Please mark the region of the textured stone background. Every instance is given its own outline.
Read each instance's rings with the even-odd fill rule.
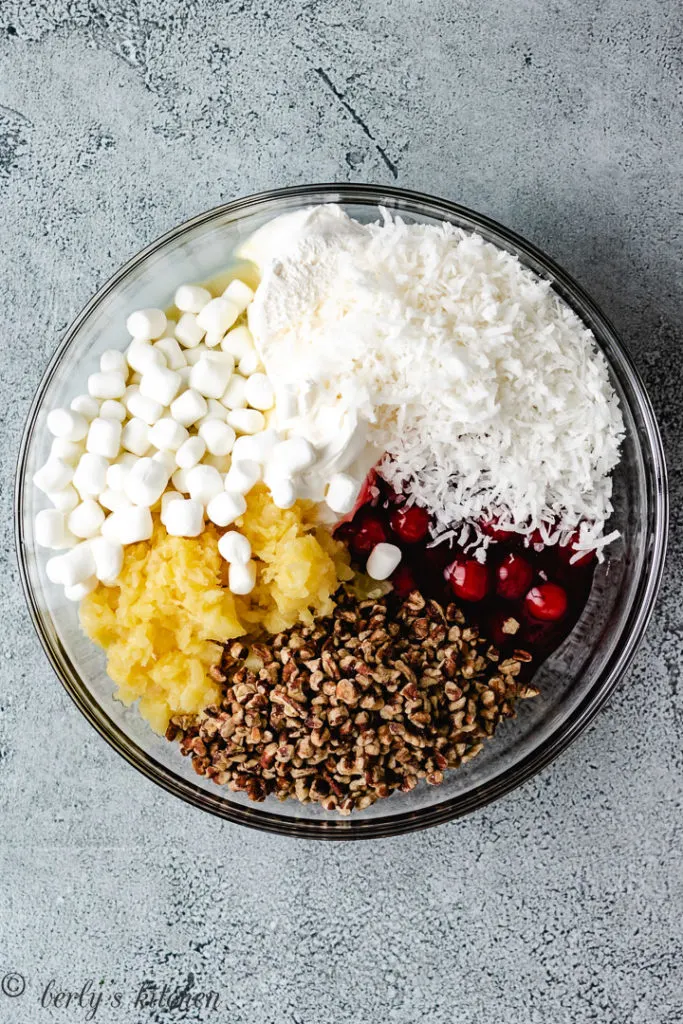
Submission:
[[[0,728],[0,974],[19,970],[28,980],[23,998],[0,998],[0,1024],[85,1020],[85,1011],[37,1007],[40,990],[54,976],[63,988],[94,979],[106,996],[123,990],[128,1009],[98,1008],[97,1021],[200,1020],[318,1024],[377,1021],[476,1024],[600,1022],[673,1024],[683,1020],[681,835],[683,702],[681,674],[681,335],[681,19],[677,1],[509,0],[223,0],[3,0],[0,6],[0,257],[2,341]],[[544,248],[586,285],[619,328],[645,378],[662,421],[672,478],[673,524],[668,572],[651,628],[628,677],[593,727],[549,770],[514,794],[467,820],[411,837],[354,846],[296,842],[255,834],[192,811],[135,774],[87,726],[54,679],[27,620],[11,540],[11,486],[20,427],[43,368],[68,322],[98,286],[128,257],[168,227],[221,200],[271,186],[332,179],[396,183],[453,198],[502,220]],[[222,1014],[133,1013],[129,1000],[144,978],[182,984],[191,974],[198,988],[220,990]]]

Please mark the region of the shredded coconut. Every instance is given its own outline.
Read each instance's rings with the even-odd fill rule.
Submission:
[[[284,250],[272,253],[250,311],[250,325],[272,379],[299,396],[298,416],[289,422],[318,445],[336,437],[335,468],[343,467],[342,450],[347,439],[354,458],[365,443],[386,453],[381,475],[434,513],[437,536],[464,522],[470,524],[472,546],[479,548],[487,542],[477,523],[495,517],[501,526],[525,534],[539,528],[546,543],[564,542],[581,525],[578,551],[601,547],[615,537],[603,535],[611,510],[611,471],[616,466],[625,427],[604,359],[592,334],[551,288],[507,252],[457,227],[407,224],[383,211],[383,222],[360,226],[336,206],[314,208],[288,233]]]

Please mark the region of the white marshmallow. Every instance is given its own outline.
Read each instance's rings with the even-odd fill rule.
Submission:
[[[237,595],[247,595],[253,590],[256,582],[256,565],[252,560],[244,564],[234,562],[229,565],[228,576],[228,585],[231,592]]]
[[[63,576],[65,569],[65,556],[54,556],[47,561],[45,567],[47,578],[54,584],[59,585],[63,585]]]
[[[150,441],[156,448],[161,450],[176,451],[189,436],[187,429],[180,423],[169,417],[164,417],[156,422],[149,430],[148,436]]]
[[[152,535],[153,529],[153,520],[149,508],[141,506],[132,506],[127,508],[116,511],[106,519],[102,529],[103,536],[112,541],[126,545],[149,539]]]
[[[192,388],[189,388],[172,402],[170,409],[171,415],[178,423],[185,427],[190,426],[206,415],[207,409],[207,403],[203,396],[197,391]]]
[[[113,419],[123,424],[127,416],[126,408],[121,401],[108,399],[103,402],[100,409],[99,417],[107,419]]]
[[[120,372],[125,378],[128,373],[128,364],[124,353],[115,349],[109,349],[102,353],[100,360],[100,370],[105,373],[112,371]]]
[[[201,461],[206,451],[206,445],[202,437],[195,436],[187,439],[180,447],[176,453],[175,459],[179,467],[183,469],[190,469]]]
[[[198,285],[186,284],[179,287],[176,291],[174,298],[174,305],[182,312],[199,313],[211,300],[211,293],[206,289]]]
[[[164,331],[159,340],[169,338],[174,339],[174,334],[176,325],[176,321],[167,317],[166,324]]]
[[[73,587],[90,579],[95,573],[95,565],[91,547],[88,541],[83,541],[62,556],[59,571],[60,582],[66,587]]]
[[[231,459],[230,455],[220,456],[207,453],[204,457],[202,461],[204,465],[211,466],[218,470],[219,473],[223,476],[227,473],[231,465]]]
[[[221,402],[215,399],[207,399],[207,413],[197,421],[198,425],[199,425],[211,419],[217,419],[226,422],[228,410],[223,406]]]
[[[100,455],[92,453],[86,453],[80,459],[73,476],[73,483],[82,498],[95,497],[105,489],[107,471],[109,464],[107,459]]]
[[[165,526],[165,517],[168,506],[174,501],[180,500],[184,500],[182,494],[176,491],[167,491],[162,495],[161,504],[160,517],[161,521]]]
[[[132,417],[125,425],[122,432],[121,441],[122,447],[128,452],[139,457],[146,455],[149,450],[151,444],[150,435],[150,429],[144,421],[136,417]]]
[[[148,340],[158,338],[164,333],[167,321],[165,313],[159,308],[147,308],[133,312],[127,319],[126,327],[131,336],[137,340]]]
[[[99,504],[92,499],[84,499],[68,516],[68,528],[74,536],[85,539],[93,538],[101,529],[105,516]]]
[[[234,362],[231,355],[220,352],[204,354],[193,367],[190,376],[190,386],[207,398],[220,399],[226,389],[234,368]]]
[[[137,417],[150,426],[151,426],[163,415],[164,407],[161,403],[151,398],[146,397],[139,392],[130,395],[127,405],[128,411],[132,417]]]
[[[119,420],[97,417],[91,422],[87,437],[86,448],[89,453],[103,456],[108,459],[113,459],[120,453],[122,429]]]
[[[122,373],[115,371],[110,371],[105,373],[101,372],[92,374],[88,377],[88,388],[89,394],[94,398],[103,399],[119,399],[124,395],[126,388],[126,381]]]
[[[192,499],[171,501],[167,506],[165,512],[164,524],[169,535],[184,537],[196,537],[204,530],[204,510],[202,504]]]
[[[107,487],[99,496],[98,500],[100,505],[109,511],[114,512],[129,507],[133,504],[123,491],[115,490]]]
[[[344,515],[352,510],[356,502],[360,488],[360,483],[346,473],[336,473],[330,479],[325,500],[329,508],[337,514]]]
[[[269,379],[264,373],[254,373],[246,380],[245,391],[245,396],[249,405],[258,410],[265,411],[271,409],[274,404],[274,391]]]
[[[252,335],[247,326],[240,326],[228,332],[221,343],[221,348],[224,352],[232,354],[236,363],[240,361],[243,357],[255,351],[255,347]]]
[[[254,299],[254,293],[251,288],[239,279],[234,279],[227,287],[222,294],[222,297],[234,304],[238,308],[240,315]]]
[[[80,602],[96,588],[98,583],[97,578],[93,575],[82,582],[70,587],[66,586],[64,589],[64,596],[69,600],[75,602]]]
[[[187,349],[191,349],[197,346],[201,341],[205,333],[205,329],[200,326],[197,321],[197,316],[189,312],[185,312],[180,318],[176,326],[175,333],[175,337],[182,346]]]
[[[82,442],[75,442],[67,440],[63,438],[55,438],[52,443],[50,451],[50,458],[58,458],[71,465],[75,464],[83,453],[84,449]]]
[[[275,445],[272,454],[272,459],[277,466],[281,475],[287,475],[304,471],[312,466],[316,459],[316,452],[312,445],[303,437],[292,437]]]
[[[177,469],[177,462],[175,453],[165,450],[158,451],[152,456],[152,460],[161,464],[164,468],[168,478]]]
[[[70,404],[70,409],[82,415],[89,421],[96,417],[99,413],[100,404],[98,400],[88,395],[80,395],[73,399]]]
[[[272,480],[268,484],[273,502],[278,508],[285,510],[291,508],[295,504],[297,497],[296,489],[292,478],[282,476]]]
[[[154,367],[166,367],[166,358],[164,352],[157,346],[145,341],[134,340],[129,346],[126,352],[126,358],[129,366],[135,371],[141,374]]]
[[[233,428],[221,420],[212,419],[200,425],[198,433],[200,438],[204,441],[207,450],[211,455],[223,456],[229,454],[237,437]]]
[[[265,420],[263,414],[257,410],[251,409],[234,409],[229,412],[227,419],[228,424],[236,431],[243,434],[255,434],[264,430],[265,426]]]
[[[234,373],[231,378],[221,398],[221,402],[226,408],[231,410],[245,408],[247,404],[246,393],[246,379],[239,374]]]
[[[152,367],[144,372],[140,384],[140,393],[143,397],[151,399],[159,403],[163,406],[169,406],[176,396],[183,381],[177,372],[164,367]]]
[[[51,491],[46,494],[48,498],[54,507],[63,513],[68,513],[79,504],[80,498],[77,492],[73,486],[70,485],[58,491]]]
[[[224,491],[211,498],[207,507],[207,517],[215,524],[222,527],[228,526],[245,513],[247,508],[246,501],[242,494],[228,493]]]
[[[95,565],[95,574],[98,580],[106,584],[111,584],[117,579],[122,569],[124,555],[123,546],[104,537],[98,537],[91,541],[91,550]]]
[[[212,300],[205,305],[197,317],[197,323],[204,332],[225,333],[232,325],[240,314],[239,308],[233,302],[221,297]]]
[[[187,481],[187,475],[190,470],[178,469],[172,475],[171,480],[175,489],[183,494],[189,493],[189,487]]]
[[[192,499],[206,506],[216,495],[223,493],[223,480],[218,470],[211,466],[203,465],[198,465],[187,471],[186,481],[188,490]],[[176,489],[182,489],[176,485]]]
[[[164,356],[168,367],[173,370],[178,370],[186,365],[186,359],[177,341],[172,337],[164,337],[155,343],[154,348],[161,352]]]
[[[74,442],[82,440],[88,432],[88,420],[80,414],[66,409],[56,408],[47,415],[47,428],[53,436]]]
[[[233,461],[249,460],[264,463],[269,459],[275,446],[280,440],[279,434],[274,429],[268,429],[253,435],[244,435],[237,438],[233,447],[232,454]]]
[[[59,491],[67,487],[74,476],[74,468],[61,458],[52,457],[33,475],[33,483],[38,489],[46,493]]]
[[[137,460],[137,456],[131,453],[127,452],[120,456],[114,463],[107,468],[106,475],[106,487],[116,491],[123,491],[126,477],[132,466],[136,464]]]
[[[228,531],[219,538],[218,545],[219,552],[225,561],[244,565],[250,560],[252,551],[251,545],[247,537],[235,531]]]
[[[367,561],[366,568],[367,573],[372,579],[379,580],[385,580],[393,573],[400,563],[402,556],[400,548],[392,544],[383,542],[376,545],[373,549]]]
[[[190,376],[192,367],[190,365],[186,365],[180,368],[176,371],[181,378],[181,391],[190,387]]]
[[[69,546],[66,533],[66,522],[65,515],[56,509],[45,509],[38,512],[35,519],[34,533],[36,542],[39,546],[54,550],[62,549]]]
[[[211,349],[216,348],[220,345],[223,339],[224,335],[221,331],[210,331],[205,334],[204,339],[204,344],[206,347]]]
[[[186,360],[186,365],[192,367],[201,359],[202,355],[206,354],[209,350],[203,341],[199,345],[194,348],[186,350],[185,354]]]
[[[141,458],[132,468],[128,474],[125,483],[125,494],[133,504],[149,508],[155,505],[168,485],[168,474],[164,466],[151,458]]]
[[[231,466],[226,476],[225,483],[225,490],[241,494],[245,494],[249,492],[261,478],[262,473],[260,464],[256,461],[252,460],[242,460],[236,461],[233,459]]]
[[[251,351],[246,353],[241,357],[237,366],[240,374],[246,377],[253,375],[263,369],[261,360],[255,348]]]

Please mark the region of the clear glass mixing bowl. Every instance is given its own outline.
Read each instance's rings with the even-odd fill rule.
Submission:
[[[651,614],[664,562],[668,511],[665,465],[658,428],[642,383],[613,328],[582,289],[561,269],[529,243],[488,219],[456,204],[399,189],[356,185],[324,185],[286,189],[244,198],[209,211],[165,234],[116,273],[75,320],[48,366],[30,410],[20,450],[16,486],[16,540],[21,575],[30,614],[52,666],[80,710],[105,739],[137,769],[175,795],[203,809],[248,826],[301,837],[351,839],[388,836],[436,824],[463,815],[503,795],[539,771],[580,734],[612,692],[630,662]],[[86,390],[85,383],[104,349],[126,345],[124,321],[133,308],[169,305],[178,283],[209,279],[225,268],[239,242],[270,218],[317,203],[339,203],[359,221],[376,220],[380,205],[397,212],[409,222],[449,222],[479,234],[510,252],[551,284],[592,330],[609,363],[613,384],[621,402],[627,430],[622,461],[614,477],[615,509],[613,526],[621,531],[621,540],[611,547],[609,560],[597,569],[589,602],[571,635],[538,670],[535,679],[542,696],[522,703],[517,718],[502,725],[483,753],[459,771],[448,773],[442,787],[420,786],[409,794],[397,794],[348,819],[323,812],[319,806],[269,800],[259,805],[197,776],[176,746],[155,735],[136,712],[113,699],[113,685],[105,673],[105,655],[81,634],[76,608],[45,578],[45,553],[35,547],[34,517],[45,501],[32,485],[32,474],[46,459],[50,442],[45,423],[47,412]]]

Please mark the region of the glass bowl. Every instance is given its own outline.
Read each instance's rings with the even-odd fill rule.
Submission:
[[[173,794],[202,809],[247,826],[300,837],[350,839],[387,836],[431,826],[465,814],[500,797],[538,772],[581,733],[610,695],[629,664],[651,614],[664,562],[668,510],[665,463],[657,424],[641,380],[608,321],[578,285],[567,274],[529,243],[492,221],[456,204],[399,189],[358,185],[322,185],[279,190],[237,200],[202,214],[167,233],[121,268],[78,316],[49,364],[32,405],[21,444],[16,483],[16,539],[21,576],[31,618],[52,665],[72,699],[95,728],[130,764]],[[571,635],[536,671],[539,698],[522,702],[517,718],[503,724],[481,754],[464,768],[449,773],[439,788],[422,784],[409,794],[398,794],[346,819],[323,811],[318,805],[270,799],[259,805],[197,776],[175,745],[154,734],[134,708],[126,708],[113,698],[113,685],[106,675],[104,654],[81,634],[76,609],[45,576],[45,553],[36,549],[33,529],[35,514],[45,501],[32,484],[32,475],[48,456],[47,412],[81,392],[103,349],[126,345],[124,322],[131,309],[169,305],[178,283],[210,279],[227,266],[238,243],[271,217],[317,203],[341,203],[349,214],[363,221],[377,219],[379,206],[391,209],[410,222],[448,222],[475,232],[515,255],[555,289],[591,329],[607,359],[627,427],[622,460],[614,476],[614,525],[622,535],[596,573],[588,604]]]

